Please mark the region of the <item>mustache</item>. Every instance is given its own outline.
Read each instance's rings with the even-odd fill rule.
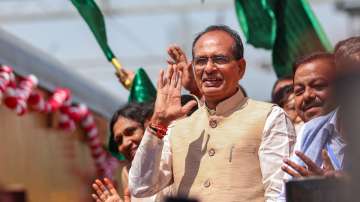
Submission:
[[[305,111],[313,107],[320,107],[324,104],[323,103],[319,98],[315,97],[315,98],[307,102],[303,102],[301,107],[303,112],[304,111]]]

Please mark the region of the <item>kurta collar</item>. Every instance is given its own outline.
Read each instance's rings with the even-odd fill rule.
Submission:
[[[240,107],[244,106],[244,105],[247,101],[247,99],[243,94],[239,88],[238,88],[237,92],[232,96],[225,100],[221,102],[217,105],[215,110],[207,108],[206,103],[205,106],[210,115],[223,115],[228,114],[234,111]]]

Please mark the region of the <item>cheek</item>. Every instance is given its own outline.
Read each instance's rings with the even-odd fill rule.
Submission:
[[[297,113],[301,113],[301,105],[303,101],[303,100],[302,96],[296,96],[295,99],[295,109]]]
[[[135,131],[131,138],[132,142],[140,143],[142,139],[144,134],[144,130],[140,129],[139,129]]]
[[[330,98],[331,100],[331,90],[329,89],[325,89],[327,90],[319,91],[316,93],[320,100],[324,102],[329,101]]]
[[[194,68],[194,73],[196,81],[199,82],[201,81],[202,73],[203,73],[203,69],[198,68]]]
[[[233,69],[228,68],[224,69],[221,71],[219,71],[219,74],[224,78],[227,83],[232,83],[230,84],[238,83],[240,79],[240,76],[239,71],[234,71],[235,66],[234,68],[233,66]]]

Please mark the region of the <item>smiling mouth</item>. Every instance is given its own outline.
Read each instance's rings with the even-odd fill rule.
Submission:
[[[218,78],[206,78],[202,80],[206,87],[211,87],[220,86],[218,85],[222,83],[222,79]]]
[[[309,106],[305,108],[304,107],[304,111],[306,111],[310,110],[314,108],[318,108],[322,106],[318,105],[312,105],[310,106]]]

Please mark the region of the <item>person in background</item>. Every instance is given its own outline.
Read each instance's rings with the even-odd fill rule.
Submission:
[[[295,145],[295,154],[289,159],[284,159],[284,164],[282,168],[289,176],[285,179],[314,176],[323,176],[328,175],[334,171],[343,169],[345,141],[341,132],[338,120],[338,107],[333,96],[334,94],[334,83],[337,71],[334,55],[329,53],[317,52],[298,59],[294,65],[294,88],[296,107],[298,113],[305,123],[297,137],[297,141]],[[283,190],[278,200],[285,201],[285,190]]]
[[[287,76],[277,80],[274,85],[271,93],[272,103],[274,103],[284,109],[284,110],[292,121],[295,127],[296,132],[298,133],[303,124],[302,120],[298,115],[295,108],[295,96],[293,90],[293,77],[291,76]]]
[[[345,151],[344,168],[344,172],[335,172],[335,176],[339,176],[346,179],[350,179],[346,189],[348,192],[347,196],[349,200],[346,201],[358,201],[359,197],[358,195],[359,191],[360,174],[359,173],[360,166],[359,162],[360,148],[360,140],[359,138],[360,126],[359,122],[360,118],[360,111],[358,106],[360,102],[360,46],[360,36],[352,37],[339,42],[335,47],[335,61],[338,69],[342,69],[341,74],[337,80],[336,91],[336,98],[340,105],[339,114],[339,118],[341,122],[341,129],[347,144]]]
[[[272,89],[271,96],[272,102],[279,105],[280,107],[279,102],[280,101],[279,98],[275,95],[278,94],[281,90],[282,89],[286,88],[290,86],[291,88],[293,85],[293,77],[291,76],[286,76],[281,78],[280,78],[275,82],[273,87]]]
[[[312,119],[319,116],[324,115],[330,112],[335,108],[336,108],[336,104],[332,98],[333,86],[333,82],[335,78],[336,72],[335,62],[333,54],[320,52],[316,52],[301,58],[297,60],[294,66],[294,83],[295,103],[295,107],[298,114],[305,123]]]
[[[130,102],[117,110],[113,115],[110,122],[110,138],[114,141],[110,141],[110,145],[109,150],[113,153],[121,153],[125,158],[128,163],[123,168],[121,174],[121,179],[123,187],[124,198],[124,202],[135,201],[140,201],[135,198],[131,196],[128,190],[128,172],[130,168],[133,159],[143,136],[145,128],[148,126],[149,119],[151,118],[153,111],[153,103],[142,103]],[[105,202],[109,202],[115,198],[116,200],[116,195],[114,194],[113,185],[109,179],[104,180],[104,183],[97,179],[93,185],[94,190],[98,193],[103,193],[102,195],[98,195],[94,194],[92,195],[95,200],[109,199]],[[154,202],[156,196],[150,197]],[[109,186],[108,190],[104,188]],[[111,145],[111,142],[115,143]]]
[[[131,102],[119,109],[114,113],[110,122],[110,138],[113,139],[115,144],[109,144],[112,145],[117,145],[117,147],[110,146],[111,153],[120,153],[125,156],[126,161],[128,162],[127,166],[123,167],[121,176],[124,195],[124,202],[128,202],[145,201],[149,202],[154,201],[160,201],[163,197],[162,193],[154,196],[140,199],[131,196],[130,192],[128,190],[128,172],[137,149],[144,133],[144,129],[148,126],[150,118],[153,112],[153,103],[141,103]],[[106,178],[102,181],[98,179],[94,181],[93,187],[96,193],[92,195],[94,199],[106,202],[120,202],[122,201],[120,196],[109,179]],[[181,95],[181,102],[183,105],[192,100],[197,100],[191,95],[183,94],[185,95]],[[193,112],[197,110],[197,106],[194,106],[186,116],[190,116]]]

